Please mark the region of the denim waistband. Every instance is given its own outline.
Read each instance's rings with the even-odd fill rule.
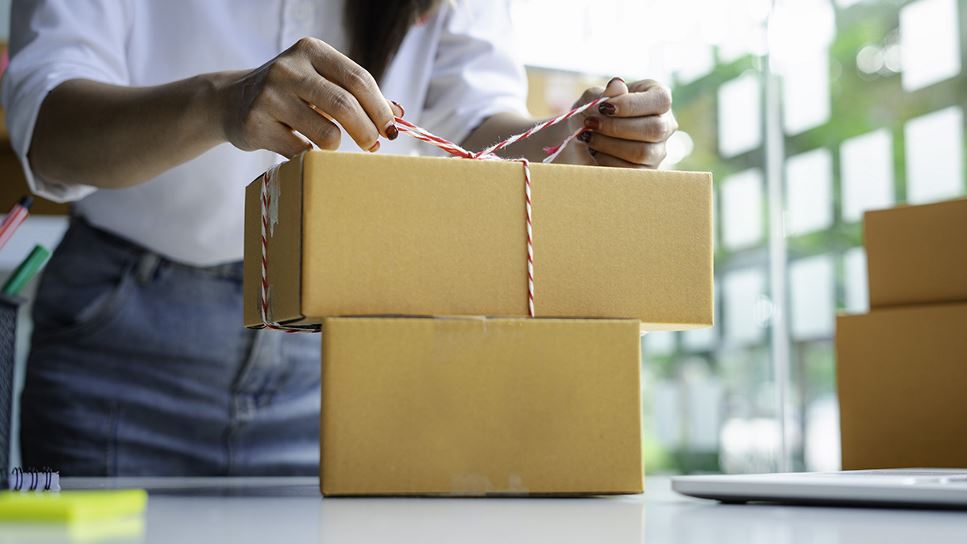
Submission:
[[[70,228],[78,230],[94,237],[100,243],[110,246],[112,251],[122,253],[130,256],[132,261],[136,261],[140,269],[155,268],[162,265],[169,267],[180,269],[204,276],[241,281],[243,276],[243,261],[238,261],[203,267],[190,265],[172,260],[148,249],[135,242],[95,226],[81,216],[72,215]]]

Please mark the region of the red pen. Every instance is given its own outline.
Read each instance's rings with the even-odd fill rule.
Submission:
[[[18,227],[22,224],[29,214],[29,209],[32,204],[32,198],[29,196],[24,196],[18,203],[13,206],[0,225],[0,249],[2,249],[12,236]]]

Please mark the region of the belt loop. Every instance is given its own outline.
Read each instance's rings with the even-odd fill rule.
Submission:
[[[143,252],[136,266],[136,276],[139,282],[143,284],[147,283],[153,279],[161,262],[161,257],[153,252]]]

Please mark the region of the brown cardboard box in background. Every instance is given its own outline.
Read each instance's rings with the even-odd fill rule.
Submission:
[[[843,469],[917,467],[967,467],[967,304],[939,304],[874,310],[866,315],[838,316],[836,344]]]
[[[870,307],[877,308],[908,304],[927,304],[936,302],[967,301],[967,198],[932,204],[911,206],[867,212],[864,218],[864,244],[866,248]]]
[[[643,490],[639,322],[633,320],[432,318],[331,318],[324,320],[321,428],[321,488],[324,495],[551,495],[639,493]]]
[[[460,315],[527,316],[526,251],[523,176],[521,163],[310,151],[281,166],[274,187],[270,241],[268,250],[271,320],[296,324],[319,323],[325,317],[344,315]],[[711,174],[532,164],[533,219],[537,316],[546,317],[637,317],[650,330],[704,327],[713,324]],[[245,325],[259,326],[260,179],[246,189]]]

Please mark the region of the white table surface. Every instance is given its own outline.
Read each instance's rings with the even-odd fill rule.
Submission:
[[[967,512],[890,509],[726,505],[674,495],[666,478],[648,478],[644,496],[540,499],[422,499],[320,498],[315,478],[200,478],[138,479],[64,478],[64,488],[144,487],[151,493],[143,522],[85,532],[52,527],[0,524],[0,543],[82,542],[219,543],[359,543],[382,542],[398,544],[443,542],[492,543],[675,543],[810,544],[921,543],[967,542]]]

